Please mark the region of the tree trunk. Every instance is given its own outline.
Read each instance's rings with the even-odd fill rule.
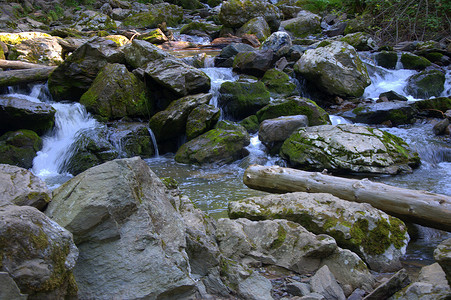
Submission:
[[[13,60],[1,60],[0,58],[0,68],[5,69],[31,69],[47,67],[48,66],[43,65],[25,62]]]
[[[41,67],[41,68],[18,70],[4,71],[0,73],[0,87],[12,86],[13,85],[29,83],[39,81],[46,81],[51,73],[56,67]]]
[[[245,170],[243,181],[245,185],[253,189],[279,193],[294,192],[328,193],[345,200],[369,204],[387,213],[407,221],[451,232],[451,197],[419,190],[411,190],[373,182],[367,179],[357,180],[331,176],[316,172],[309,172],[276,166],[270,167],[252,165]]]

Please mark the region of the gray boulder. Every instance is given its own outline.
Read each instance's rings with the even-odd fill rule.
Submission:
[[[1,251],[0,262],[0,272],[7,272],[19,288],[22,294],[28,294],[30,298],[41,299],[65,299],[77,296],[77,286],[72,271],[78,258],[78,251],[73,241],[72,234],[50,219],[34,207],[3,204],[0,207],[0,247]]]
[[[294,70],[305,77],[310,82],[331,95],[336,95],[344,97],[358,97],[362,96],[365,88],[371,84],[371,82],[366,67],[359,57],[354,48],[343,42],[334,41],[329,44],[325,43],[327,45],[315,49],[307,50],[295,65]]]
[[[441,72],[437,70],[428,70],[413,75],[408,78],[407,86],[405,87],[405,91],[409,94],[416,98],[426,99],[434,96],[437,97],[443,92],[444,88],[445,79],[445,75]]]
[[[50,201],[52,195],[50,191],[42,180],[26,169],[6,164],[0,164],[0,182],[2,183],[0,186],[0,203],[6,204],[7,203],[11,203],[20,206],[32,206],[42,211]]]
[[[188,117],[186,124],[186,135],[188,141],[210,130],[215,126],[218,121],[220,117],[220,109],[212,105],[202,104],[192,110]]]
[[[356,253],[374,270],[396,270],[400,268],[400,258],[404,254],[409,238],[405,224],[398,219],[390,216],[368,204],[355,203],[342,200],[332,195],[323,193],[313,194],[300,192],[281,195],[270,195],[262,197],[253,197],[241,201],[229,202],[229,217],[234,218],[248,218],[253,220],[270,219],[284,219],[296,222],[315,234],[327,234],[334,237],[340,247],[349,249]]]
[[[78,17],[74,25],[72,26],[81,31],[88,31],[93,30],[97,31],[102,30],[114,30],[117,26],[115,22],[107,15],[102,13],[103,12],[88,10],[84,10]]]
[[[272,285],[269,279],[268,279],[254,271],[249,277],[241,281],[238,285],[237,291],[243,299],[256,300],[272,300],[273,298],[271,294]]]
[[[289,51],[292,46],[292,41],[290,36],[286,32],[279,31],[272,33],[263,43],[260,49],[267,50],[272,50],[277,57],[280,57],[286,55]]]
[[[245,34],[253,34],[257,37],[260,42],[264,41],[271,33],[271,31],[268,24],[263,17],[257,17],[250,20],[237,30],[237,36],[241,36]]]
[[[149,62],[166,58],[172,57],[169,53],[146,41],[142,40],[134,39],[132,42],[124,47],[123,51],[127,64],[135,68],[144,68]]]
[[[25,129],[20,130],[8,132],[1,136],[0,137],[0,163],[15,165],[27,169],[32,168],[33,164],[33,159],[36,157],[37,151],[41,150],[42,146],[42,139],[33,131]]]
[[[17,285],[7,272],[0,272],[0,299],[10,299],[25,300],[29,297],[26,295],[21,294],[19,289]]]
[[[375,55],[375,60],[378,66],[381,66],[388,69],[395,69],[398,61],[398,53],[394,51],[381,51]]]
[[[330,299],[345,300],[346,298],[345,294],[344,294],[343,290],[337,282],[333,274],[332,274],[327,266],[322,266],[324,267],[320,268],[310,280],[311,288],[312,286],[312,291],[323,295],[326,299]]]
[[[109,128],[109,134],[108,138],[112,145],[114,145],[122,157],[128,157],[139,156],[142,158],[148,158],[154,156],[158,150],[154,148],[155,146],[148,128],[145,123],[128,123],[118,122]]]
[[[305,10],[300,10],[297,14],[295,18],[289,19],[281,22],[281,27],[291,34],[294,38],[304,38],[310,35],[320,33],[321,31],[321,16],[317,15]]]
[[[232,67],[233,65],[234,58],[238,52],[248,52],[256,50],[251,46],[247,44],[241,43],[233,43],[228,45],[221,50],[220,54],[215,57],[215,66],[218,67]]]
[[[283,98],[295,95],[297,91],[297,86],[290,78],[287,74],[281,71],[274,68],[275,69],[270,69],[266,72],[261,80],[265,85],[273,98]]]
[[[401,270],[397,272],[393,275],[387,279],[378,286],[370,293],[364,298],[367,300],[371,300],[386,299],[392,296],[392,295],[406,286],[410,283],[410,279],[408,273],[405,269],[401,269]]]
[[[40,37],[38,38],[26,39],[15,45],[11,47],[8,57],[11,60],[19,60],[27,62],[48,65],[52,65],[52,66],[61,64],[63,62],[62,53],[62,48],[58,41],[57,37]]]
[[[254,50],[256,51],[243,52],[239,52],[235,57],[233,63],[233,69],[235,72],[242,73],[255,76],[260,77],[268,70],[274,66],[275,60],[274,52],[271,50]]]
[[[358,51],[365,51],[376,50],[377,46],[371,35],[361,32],[355,32],[357,33],[352,33],[348,34],[340,39],[342,41],[347,43],[353,47]]]
[[[451,285],[451,238],[446,240],[439,244],[437,248],[434,251],[434,258],[440,265],[444,271],[446,275],[449,284]]]
[[[359,172],[393,174],[408,172],[412,172],[412,168],[419,167],[420,159],[417,153],[409,150],[407,144],[400,138],[381,130],[350,124],[341,124],[336,126],[328,125],[301,128],[290,136],[283,144],[280,152],[281,156],[288,161],[290,165],[294,167],[320,171],[324,169],[337,172]]]

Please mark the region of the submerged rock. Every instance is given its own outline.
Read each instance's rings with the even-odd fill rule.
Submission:
[[[348,124],[342,124],[335,126],[327,125],[302,128],[287,139],[282,146],[280,153],[282,157],[286,159],[291,166],[312,170],[320,170],[327,169],[333,172],[354,172],[394,174],[413,171],[411,169],[419,166],[420,160],[417,153],[409,150],[407,144],[400,138],[381,130],[367,127]]]
[[[154,145],[148,128],[145,123],[126,123],[118,122],[109,128],[109,140],[119,150],[119,154],[124,157],[130,157],[139,156],[142,158],[148,158],[154,156],[158,150],[153,148],[157,145]]]
[[[0,163],[8,164],[17,166],[22,167],[28,169],[33,166],[33,160],[37,153],[42,147],[42,139],[33,131],[25,129],[20,130],[8,132],[1,136],[0,137]]]

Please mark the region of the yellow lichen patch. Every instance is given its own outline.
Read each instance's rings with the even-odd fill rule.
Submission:
[[[20,33],[0,33],[0,41],[1,41],[7,44],[14,45],[18,44],[23,41],[26,40],[34,38],[51,37],[49,34],[38,32],[22,32]]]
[[[109,35],[104,38],[110,40],[111,40],[115,42],[118,46],[123,46],[129,43],[130,43],[130,41],[127,37],[120,35]]]

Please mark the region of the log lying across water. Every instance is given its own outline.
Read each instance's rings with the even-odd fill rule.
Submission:
[[[328,193],[345,200],[370,204],[375,207],[389,214],[400,218],[406,221],[434,228],[451,232],[451,197],[419,190],[411,190],[374,182],[367,179],[357,180],[338,177],[316,172],[309,172],[275,166],[269,167],[257,165],[252,165],[245,170],[243,181],[245,185],[253,189],[277,193],[296,192]]]
[[[37,64],[25,62],[14,60],[4,60],[0,59],[0,68],[5,69],[31,69],[47,67],[44,65]]]
[[[6,71],[0,72],[0,87],[10,86],[13,85],[29,83],[39,81],[46,81],[52,72],[56,67],[43,67],[39,68],[27,69]]]

